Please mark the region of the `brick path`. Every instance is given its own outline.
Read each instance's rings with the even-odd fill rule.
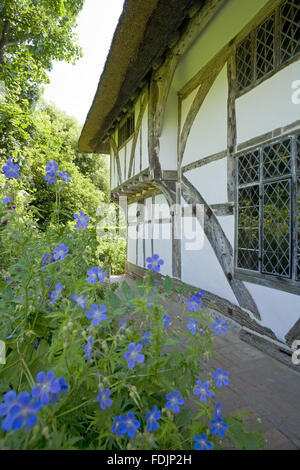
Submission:
[[[238,411],[247,410],[248,414],[245,420],[246,425],[257,427],[259,419],[265,442],[265,450],[300,450],[300,366],[298,372],[290,368],[252,346],[242,341],[239,337],[239,330],[234,326],[230,326],[226,335],[216,338],[212,359],[202,365],[205,370],[203,377],[218,367],[230,371],[230,387],[221,387],[219,397],[223,405],[224,415],[233,414]],[[183,303],[168,301],[168,314],[174,322],[185,321],[182,317]],[[123,280],[126,276],[114,276],[113,282]],[[126,281],[133,287],[132,278],[126,277]],[[216,316],[214,311],[211,315]]]

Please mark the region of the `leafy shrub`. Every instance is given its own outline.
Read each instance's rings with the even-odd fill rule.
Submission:
[[[96,264],[95,251],[97,245],[96,231],[91,228],[86,217],[77,218],[76,227],[59,223],[59,198],[57,193],[53,223],[44,232],[40,231],[33,218],[34,208],[30,202],[30,195],[15,195],[16,180],[12,179],[0,196],[0,239],[1,261],[0,300],[0,323],[1,339],[7,343],[6,364],[0,366],[0,394],[4,396],[0,409],[1,424],[0,449],[221,449],[224,434],[241,448],[260,448],[261,434],[245,430],[241,417],[223,417],[222,406],[216,399],[219,388],[227,386],[230,379],[227,372],[218,369],[204,382],[199,381],[201,359],[210,357],[212,344],[216,334],[225,334],[227,325],[220,320],[212,325],[203,307],[205,301],[203,293],[192,290],[191,297],[185,306],[191,313],[189,322],[185,326],[175,327],[164,306],[171,293],[180,291],[167,276],[161,289],[156,286],[152,272],[159,272],[162,262],[157,255],[147,260],[149,272],[143,279],[136,279],[135,291],[124,281],[120,287],[109,282],[105,270]],[[187,403],[193,393],[196,398],[197,411],[193,413]],[[55,190],[64,191],[68,183],[59,182]]]

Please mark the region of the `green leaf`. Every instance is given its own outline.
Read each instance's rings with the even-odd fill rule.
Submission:
[[[121,286],[121,290],[122,294],[125,298],[128,302],[129,301],[136,297],[135,293],[130,287],[127,283],[128,282],[124,281],[123,282]]]
[[[163,286],[166,292],[169,293],[173,288],[174,283],[172,279],[168,276],[164,279]]]

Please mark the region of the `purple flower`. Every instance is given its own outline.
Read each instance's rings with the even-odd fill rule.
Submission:
[[[18,396],[15,405],[10,408],[8,413],[5,418],[2,422],[2,429],[5,431],[16,430],[20,429],[25,425],[29,427],[33,426],[37,422],[37,418],[36,414],[41,407],[41,401],[33,401],[31,396],[26,392],[21,392]]]
[[[214,417],[215,419],[220,418],[222,418],[223,415],[222,410],[222,403],[216,403],[215,408]]]
[[[108,275],[104,272],[102,267],[99,268],[97,266],[90,268],[87,272],[87,282],[94,284],[99,280],[102,283],[104,283],[107,276]]]
[[[194,388],[194,394],[196,395],[200,395],[200,400],[201,402],[205,402],[207,399],[208,398],[212,397],[212,393],[209,389],[210,385],[209,382],[205,381],[206,382],[202,382],[199,380],[195,383],[197,383],[197,387]]]
[[[56,282],[54,290],[50,293],[50,298],[52,303],[55,303],[57,299],[58,298],[59,298],[61,294],[64,287],[62,284]]]
[[[142,335],[142,340],[139,342],[143,345],[145,345],[149,343],[150,333],[151,332],[146,332],[146,333]]]
[[[154,431],[158,429],[159,425],[158,420],[161,419],[161,413],[158,409],[157,405],[154,405],[154,406],[151,411],[146,413],[147,427],[147,429],[150,433],[150,431]]]
[[[90,218],[82,211],[80,211],[80,214],[74,214],[74,218],[75,218],[77,222],[75,226],[76,230],[77,230],[80,228],[84,229],[82,228],[88,227]]]
[[[56,183],[56,173],[52,172],[47,172],[44,178],[46,182],[50,185]]]
[[[60,244],[59,246],[55,247],[54,248],[54,259],[57,260],[59,259],[64,260],[65,258],[65,257],[69,251],[69,247],[64,244]]]
[[[148,264],[147,267],[147,269],[152,270],[157,273],[160,272],[160,268],[164,263],[163,259],[160,259],[158,254],[154,254],[153,257],[147,257],[146,260]]]
[[[190,318],[188,324],[186,325],[189,330],[191,330],[192,335],[195,335],[197,331],[198,325],[198,321],[199,320]]]
[[[69,174],[65,173],[67,172],[63,170],[64,171],[62,171],[58,173],[59,175],[60,176],[61,176],[63,182],[69,182],[67,183],[71,182],[71,178]]]
[[[124,355],[124,359],[128,362],[128,367],[130,368],[134,368],[135,366],[135,362],[139,363],[140,364],[144,362],[145,358],[144,354],[139,353],[142,349],[143,345],[139,343],[137,345],[133,342],[128,345],[128,348]]]
[[[4,394],[3,401],[4,402],[0,404],[0,418],[2,418],[8,415],[12,407],[16,405],[17,401],[16,392],[12,390]]]
[[[181,397],[180,396],[180,392],[177,390],[172,393],[170,393],[166,394],[167,403],[166,404],[166,408],[174,411],[174,413],[178,413],[180,410],[180,405],[181,407],[184,403],[184,399]]]
[[[46,172],[56,173],[54,172],[58,171],[58,166],[55,160],[51,161],[48,161],[46,165]]]
[[[222,418],[217,418],[213,420],[210,420],[211,428],[211,433],[213,434],[217,434],[220,436],[218,437],[223,437],[225,432],[226,431],[227,431],[229,427],[228,424],[223,421]]]
[[[9,203],[10,202],[10,198],[9,197],[5,197],[2,199],[2,203],[5,204]]]
[[[194,293],[191,299],[187,299],[188,306],[188,310],[195,311],[193,312],[198,312],[201,304],[202,303],[200,299]]]
[[[94,342],[94,338],[92,337],[90,337],[87,343],[84,348],[84,350],[86,354],[86,360],[89,361],[91,357],[93,342]]]
[[[163,318],[164,322],[164,328],[167,328],[165,329],[169,328],[170,324],[170,318],[166,313]]]
[[[59,392],[52,395],[51,398],[50,403],[52,404],[56,403],[59,399],[59,393],[65,393],[67,392],[69,388],[66,382],[64,377],[62,377],[58,379],[58,382],[60,386],[60,388]]]
[[[97,398],[98,403],[99,401],[100,407],[101,409],[105,410],[107,406],[108,407],[111,407],[112,405],[112,400],[109,398],[111,394],[111,390],[107,389],[104,389],[100,390],[98,395]]]
[[[211,324],[211,326],[214,330],[214,333],[217,335],[222,334],[226,334],[227,332],[228,322],[225,322],[223,323],[221,318],[218,318],[215,322]]]
[[[36,379],[37,385],[33,388],[31,393],[33,398],[39,398],[42,405],[48,405],[53,394],[57,394],[60,390],[60,385],[53,372],[52,371],[44,372],[42,371],[37,374]]]
[[[229,378],[228,380],[229,372],[227,371],[222,371],[222,369],[221,368],[217,368],[216,372],[212,374],[212,378],[216,380],[216,386],[218,387],[222,387],[223,383],[226,386],[230,385],[229,384]]]
[[[19,176],[18,172],[20,168],[19,165],[13,163],[12,161],[12,157],[10,156],[7,161],[5,166],[3,166],[2,171],[4,174],[6,178],[18,178]]]
[[[107,311],[107,307],[104,305],[102,305],[98,306],[97,304],[92,304],[91,309],[87,312],[86,316],[88,319],[92,319],[92,324],[96,327],[99,323],[107,318],[107,314],[105,312]]]
[[[114,417],[114,421],[112,427],[112,432],[114,432],[119,437],[123,434],[127,433],[126,432],[126,427],[124,421],[125,415],[122,415]],[[124,420],[121,420],[122,419]]]
[[[195,443],[194,448],[196,450],[211,450],[213,447],[212,443],[208,441],[208,440],[207,436],[203,433],[200,435],[194,435],[194,439]]]
[[[77,306],[80,306],[85,312],[86,308],[86,299],[87,301],[88,297],[83,297],[82,293],[81,295],[76,296],[76,295],[71,296],[70,299],[76,302]]]
[[[124,415],[120,417],[120,420],[123,426],[124,432],[125,430],[124,434],[128,433],[127,434],[129,438],[134,438],[137,430],[138,429],[140,428],[140,423],[135,417],[133,413],[134,412],[129,412],[125,417]]]

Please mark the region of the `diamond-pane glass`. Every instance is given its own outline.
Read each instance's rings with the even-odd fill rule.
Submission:
[[[296,224],[297,236],[297,262],[296,277],[300,282],[300,178],[297,178],[297,206],[296,204],[297,210],[297,220]]]
[[[274,50],[275,40],[274,36],[275,22],[275,15],[273,14],[270,18],[257,28],[256,33],[256,79],[260,78],[274,69]]]
[[[238,194],[238,247],[237,266],[244,269],[258,271],[259,265],[259,185],[254,185],[249,187],[240,188]]]
[[[286,140],[272,144],[263,148],[263,178],[265,179],[280,176],[291,173],[291,139],[286,139]]]
[[[291,273],[290,232],[291,228],[290,219],[291,219],[290,210],[291,180],[282,180],[276,182],[268,183],[263,186],[263,221],[262,272],[269,274],[278,275],[284,277],[290,277]]]
[[[252,82],[252,65],[251,42],[251,38],[249,34],[238,46],[236,52],[236,63],[237,83],[238,89],[241,90],[249,86]]]
[[[246,154],[241,155],[238,160],[238,168],[239,184],[243,184],[257,181],[259,180],[260,158],[260,154],[259,150],[255,150]]]
[[[281,55],[281,63],[283,63],[295,55],[300,51],[300,5],[299,0],[289,0],[284,2],[280,9],[280,33]]]

